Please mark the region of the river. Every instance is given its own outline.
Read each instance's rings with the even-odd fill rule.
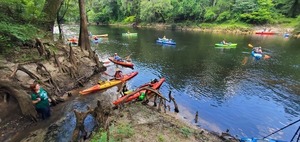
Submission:
[[[244,35],[219,33],[184,31],[161,30],[146,28],[141,28],[98,26],[89,26],[89,31],[96,35],[103,34],[109,34],[108,38],[104,38],[99,44],[93,45],[97,50],[104,61],[108,55],[112,55],[116,52],[123,57],[130,55],[132,60],[135,65],[134,70],[140,72],[137,76],[128,82],[129,88],[134,89],[138,86],[155,78],[165,77],[166,81],[160,89],[160,92],[166,96],[171,91],[180,107],[180,111],[179,115],[185,120],[192,124],[211,131],[222,132],[228,129],[231,134],[240,137],[252,137],[261,138],[299,119],[300,107],[300,47],[300,39],[285,38],[281,35],[262,36],[260,35]],[[279,132],[272,135],[268,138],[290,141],[293,136],[300,125],[299,122]],[[272,57],[267,60],[262,59],[256,60],[251,55],[251,49],[248,44],[262,47],[264,53]],[[159,37],[165,36],[176,41],[176,46],[167,46],[158,44],[154,41]],[[228,42],[237,43],[237,47],[229,49],[219,48],[215,48],[214,44],[224,39]],[[121,35],[128,31],[139,34],[135,37],[126,37]],[[199,113],[199,120],[196,124],[193,119],[197,110]],[[108,73],[113,74],[115,66],[108,68]],[[124,73],[133,71],[131,69],[125,68],[121,68]]]

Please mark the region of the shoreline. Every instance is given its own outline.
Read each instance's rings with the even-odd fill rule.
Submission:
[[[276,34],[273,35],[283,35],[287,33],[292,37],[296,38],[300,38],[300,34],[296,35],[292,34],[292,31],[295,29],[292,27],[287,27],[279,25],[270,25],[254,26],[250,26],[246,27],[238,26],[232,25],[234,26],[228,25],[219,25],[203,26],[202,27],[198,26],[181,26],[178,24],[142,24],[138,25],[135,27],[132,26],[132,24],[126,24],[117,23],[113,24],[98,24],[98,25],[111,26],[123,27],[144,28],[153,28],[161,30],[172,30],[185,31],[204,32],[225,33],[229,33],[247,35],[254,34],[257,32],[262,32],[264,28],[270,30]],[[96,23],[91,23],[88,25],[97,25]]]

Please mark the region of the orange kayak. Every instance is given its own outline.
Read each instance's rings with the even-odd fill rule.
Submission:
[[[106,81],[100,81],[98,84],[86,89],[79,92],[82,95],[86,95],[91,93],[97,91],[112,87],[123,82],[128,80],[132,78],[138,74],[138,72],[134,72],[124,75],[122,79],[120,80],[112,79],[114,80]]]
[[[109,57],[108,59],[112,62],[119,65],[127,67],[133,68],[134,64],[132,62],[122,61],[118,61],[113,58],[114,57]]]
[[[125,100],[127,96],[126,95],[113,102],[114,105],[117,105],[121,103],[122,101],[129,102],[133,100],[138,98],[142,93],[149,93],[151,92],[146,92],[146,90],[142,90],[138,92],[127,98],[127,100]],[[159,89],[162,84],[165,80],[165,78],[161,78],[159,81],[155,82],[150,82],[143,85],[141,85],[143,86],[139,88],[141,88],[148,85],[151,85],[151,88],[154,89]]]

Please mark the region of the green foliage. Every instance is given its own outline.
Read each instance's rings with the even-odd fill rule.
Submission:
[[[209,22],[211,22],[215,20],[217,16],[217,14],[215,13],[213,8],[208,8],[206,11],[205,15],[204,16],[204,21]]]
[[[188,128],[186,127],[184,127],[180,129],[181,134],[182,134],[186,137],[188,137],[192,135],[192,130],[191,130]]]
[[[161,134],[159,134],[158,139],[159,142],[164,142],[165,140],[164,136]]]
[[[45,1],[46,0],[22,0],[22,2],[24,9],[22,13],[22,15],[24,19],[28,19],[30,21],[36,20],[40,15],[44,5]]]
[[[142,0],[141,3],[141,7],[143,7],[141,10],[140,15],[140,19],[147,22],[165,22],[169,20],[167,15],[170,13],[173,8],[170,0],[158,0],[154,1]]]
[[[110,142],[118,141],[122,141],[124,138],[128,138],[132,136],[134,134],[134,130],[130,125],[126,124],[121,124],[116,127],[114,125],[110,126]],[[91,141],[94,142],[106,142],[107,138],[107,132],[106,132],[102,129],[100,129],[100,131],[94,135],[92,136]]]
[[[224,11],[226,12],[221,13],[216,20],[216,22],[223,22],[229,20],[231,16],[231,13],[228,11]]]
[[[136,18],[135,16],[128,16],[130,17],[126,17],[123,21],[125,23],[131,23],[135,22]]]

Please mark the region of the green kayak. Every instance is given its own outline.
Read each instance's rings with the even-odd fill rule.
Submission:
[[[233,47],[237,46],[237,43],[232,43],[224,44],[218,43],[214,45],[217,47]]]
[[[137,36],[137,33],[122,33],[122,36]]]

